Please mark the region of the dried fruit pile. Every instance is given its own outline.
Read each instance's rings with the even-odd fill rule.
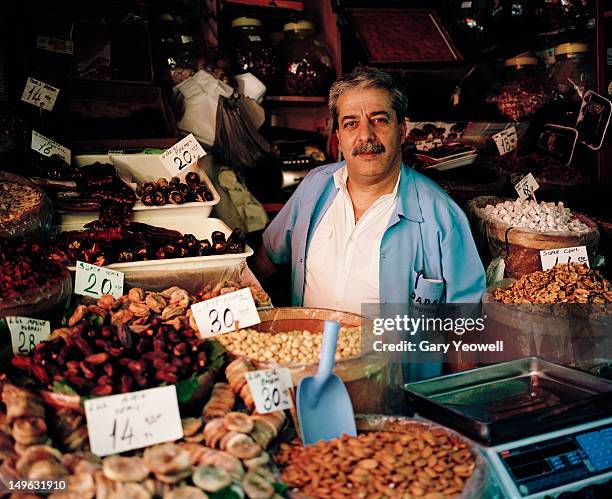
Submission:
[[[257,307],[271,306],[271,301],[268,295],[260,286],[254,285],[247,286],[239,282],[228,280],[223,280],[214,285],[208,284],[196,294],[196,302],[207,300],[225,294],[237,291],[246,287],[249,287]]]
[[[31,215],[39,209],[43,201],[44,195],[40,189],[34,188],[24,184],[7,180],[0,180],[0,226],[12,223],[18,220],[23,220],[25,216]]]
[[[145,182],[139,189],[140,201],[147,206],[162,206],[166,204],[182,204],[188,202],[206,202],[211,201],[215,198],[204,182],[203,184],[198,174],[194,172],[189,172],[186,176],[184,184],[178,177],[172,177],[169,181],[164,178],[160,178],[155,182]]]
[[[186,291],[175,286],[160,293],[144,292],[138,288],[131,289],[128,294],[116,300],[109,294],[99,299],[95,305],[79,305],[68,322],[68,327],[54,330],[49,340],[41,343],[27,356],[17,356],[12,359],[13,365],[31,373],[42,386],[51,389],[54,383],[65,381],[80,394],[105,395],[148,388],[165,383],[175,383],[203,370],[207,364],[205,341],[197,337],[194,321],[189,308],[193,300]]]
[[[422,427],[416,426],[407,433],[387,432],[370,432],[354,437],[348,436],[304,447],[298,439],[289,444],[281,444],[280,451],[275,457],[275,461],[282,469],[281,475],[284,482],[310,496],[324,498],[414,497],[443,498],[459,494],[476,467],[474,455],[467,445],[442,429],[427,430]]]
[[[572,263],[570,264],[559,264],[549,270],[536,272],[523,276],[511,285],[504,288],[498,288],[493,291],[493,296],[496,301],[508,304],[520,304],[591,303],[600,304],[612,302],[612,287],[609,281],[596,271],[589,269],[586,265]]]
[[[322,333],[312,333],[306,330],[298,330],[281,333],[262,332],[251,329],[245,329],[240,331],[219,336],[217,340],[230,352],[236,355],[246,356],[252,359],[262,361],[272,361],[283,364],[296,363],[318,363],[322,340]],[[359,328],[347,328],[343,327],[340,331],[336,356],[336,360],[359,355],[361,351],[361,333]]]

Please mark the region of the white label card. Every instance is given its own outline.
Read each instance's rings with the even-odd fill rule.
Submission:
[[[252,393],[256,409],[258,413],[263,414],[291,409],[292,406],[289,391],[293,386],[289,368],[278,368],[253,371],[246,373],[246,380]]]
[[[206,154],[202,147],[192,134],[189,135],[161,154],[160,159],[167,170],[172,176],[177,176],[201,157],[205,156]]]
[[[467,9],[472,7],[472,2],[470,1],[465,1],[461,3],[461,9]]]
[[[192,305],[191,308],[202,338],[211,337],[233,331],[237,328],[242,328],[247,327],[261,322],[249,287],[241,290],[229,293]]]
[[[539,185],[531,173],[529,173],[515,185],[515,189],[517,192],[520,199],[524,200],[530,197],[539,187]]]
[[[252,35],[248,36],[249,41],[261,41],[261,37],[257,35]]]
[[[573,247],[545,250],[540,250],[540,255],[542,267],[542,270],[548,270],[558,264],[577,263],[585,264],[590,268],[586,246],[579,246],[577,247]]]
[[[160,443],[177,440],[183,437],[183,433],[175,386],[171,385],[129,393],[108,396],[85,400],[84,405],[91,451],[100,457],[145,447]]]
[[[71,164],[71,151],[54,141],[33,130],[32,131],[31,148],[41,154],[41,155],[49,157],[53,155],[59,155],[67,164]]]
[[[70,55],[73,55],[73,42],[66,40],[60,39],[39,35],[37,38],[37,48],[40,49],[52,52]]]
[[[512,127],[505,129],[500,132],[496,134],[492,135],[492,140],[493,139],[498,149],[500,155],[504,155],[517,148],[518,142],[517,134],[516,130],[513,125]]]
[[[27,81],[22,95],[21,100],[25,102],[49,111],[53,109],[60,90],[59,89],[30,77],[29,77]]]
[[[7,316],[6,320],[11,336],[13,353],[16,355],[24,355],[29,353],[39,343],[48,339],[51,331],[49,321],[17,316]]]
[[[74,293],[79,295],[88,296],[99,299],[102,295],[109,294],[116,298],[120,298],[123,294],[124,274],[120,272],[79,261],[76,261],[76,271]]]

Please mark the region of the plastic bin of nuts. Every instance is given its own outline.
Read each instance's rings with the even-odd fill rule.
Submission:
[[[293,381],[296,386],[302,377],[316,374],[322,337],[324,320],[337,320],[342,326],[338,342],[338,349],[334,373],[341,377],[346,385],[356,412],[371,413],[386,412],[385,401],[389,385],[387,369],[387,364],[375,352],[362,352],[362,318],[357,315],[333,310],[295,307],[296,308],[277,308],[260,312],[261,323],[248,329],[219,336],[215,339],[224,345],[230,356],[249,358],[257,369],[264,369],[274,366],[284,366],[290,369]]]
[[[485,497],[488,476],[486,464],[481,456],[464,437],[444,427],[405,418],[376,415],[358,415],[356,419],[359,435],[355,437],[344,436],[327,442],[323,441],[304,448],[299,440],[282,444],[273,459],[281,470],[281,476],[284,482],[298,491],[294,497],[366,498],[375,497]]]

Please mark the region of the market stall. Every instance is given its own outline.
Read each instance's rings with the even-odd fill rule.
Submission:
[[[7,37],[0,40],[0,498],[218,499],[463,498],[605,498],[612,496],[612,213],[609,200],[611,96],[609,2],[472,2],[435,0],[426,6],[354,2],[290,1],[81,2],[47,6],[37,0],[30,13],[24,4],[5,20]],[[375,196],[364,196],[362,180],[369,175],[381,184],[396,174]],[[383,175],[359,169],[392,157]]]

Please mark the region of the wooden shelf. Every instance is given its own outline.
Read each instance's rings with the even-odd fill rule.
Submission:
[[[294,104],[326,104],[327,100],[326,97],[320,96],[266,96],[264,101],[271,102],[283,103]]]

